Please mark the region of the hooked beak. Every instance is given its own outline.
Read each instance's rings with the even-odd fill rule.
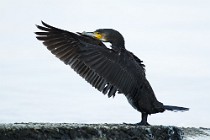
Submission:
[[[86,36],[90,36],[91,37],[96,38],[94,32],[87,32],[83,31],[81,34]]]
[[[92,37],[96,37],[95,36],[93,32],[86,32],[84,31],[80,34]]]
[[[80,34],[92,37],[102,41],[106,41],[106,38],[105,40],[104,35],[97,32],[86,32],[84,31]]]

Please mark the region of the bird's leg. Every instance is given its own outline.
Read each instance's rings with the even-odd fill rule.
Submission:
[[[140,123],[137,123],[137,125],[150,125],[147,121],[148,114],[146,113],[142,113],[142,119]]]
[[[142,118],[141,122],[134,124],[124,123],[122,124],[129,125],[135,125],[148,126],[150,125],[147,121],[148,114],[146,113],[142,113],[141,116],[142,114]]]

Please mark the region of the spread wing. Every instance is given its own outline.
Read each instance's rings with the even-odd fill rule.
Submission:
[[[106,47],[102,42],[92,38],[78,34],[59,29],[42,22],[43,26],[36,25],[38,26],[36,27],[42,31],[36,32],[37,39],[43,41],[43,43],[47,48],[53,54],[66,64],[71,66],[77,73],[93,86],[97,89],[105,94],[108,94],[108,97],[114,96],[117,91],[126,94],[124,95],[130,94],[135,96],[139,88],[142,83],[142,79],[145,78],[144,70],[143,65],[140,64],[141,62],[137,60],[136,56],[126,50],[122,50],[121,52],[116,52],[113,50]]]

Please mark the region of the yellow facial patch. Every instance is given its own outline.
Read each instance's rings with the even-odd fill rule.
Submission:
[[[94,32],[94,36],[98,39],[101,40],[103,38],[102,34],[98,33],[99,32]]]

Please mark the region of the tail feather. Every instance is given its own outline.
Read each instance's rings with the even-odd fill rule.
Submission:
[[[179,111],[188,111],[189,109],[190,108],[181,107],[168,105],[164,105],[164,109],[167,110],[176,112]]]

